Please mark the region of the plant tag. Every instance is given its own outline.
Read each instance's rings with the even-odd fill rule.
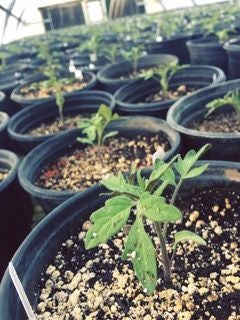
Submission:
[[[90,56],[90,61],[93,62],[95,62],[97,59],[97,54],[95,53],[94,53],[90,54],[89,58]]]
[[[90,70],[94,70],[96,68],[95,65],[96,64],[90,63],[88,67]]]
[[[69,62],[69,72],[71,73],[75,73],[76,69],[75,65],[73,60],[71,59]]]
[[[24,289],[17,274],[12,262],[10,262],[9,265],[9,273],[15,287],[23,306],[25,311],[27,315],[29,320],[37,320],[26,294]]]
[[[156,37],[156,42],[162,42],[163,39],[162,36],[158,35]]]
[[[83,79],[83,74],[81,70],[80,69],[76,69],[74,73],[76,79],[79,79],[81,82]]]

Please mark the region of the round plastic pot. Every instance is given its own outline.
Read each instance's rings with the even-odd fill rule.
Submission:
[[[5,101],[6,96],[4,92],[0,91],[0,111],[3,105],[4,107]]]
[[[32,83],[47,79],[45,76],[39,75],[34,77],[33,77],[28,81],[24,81],[21,85],[14,89],[11,95],[11,99],[21,105],[21,107],[27,107],[33,104],[46,101],[53,97],[52,96],[47,98],[31,99],[26,98],[21,96],[20,90],[24,87],[31,84]],[[84,71],[83,73],[84,79],[88,80],[88,84],[83,89],[69,93],[64,94],[64,96],[68,96],[68,95],[73,93],[74,92],[85,91],[83,90],[93,89],[96,84],[96,77],[93,73],[88,71]]]
[[[168,40],[164,40],[160,42],[150,42],[145,44],[146,49],[149,54],[153,54],[160,53],[170,54],[174,55],[178,57],[181,64],[185,63],[189,63],[189,53],[186,44],[187,41],[201,37],[201,34],[191,34],[189,35],[177,36],[174,38]]]
[[[53,99],[33,105],[20,111],[11,118],[8,129],[8,132],[13,142],[14,151],[20,154],[25,154],[41,143],[58,134],[51,134],[39,136],[33,136],[27,133],[32,128],[39,126],[43,123],[47,123],[53,121],[58,117],[58,109],[54,97]],[[96,112],[101,104],[104,104],[113,109],[115,104],[113,96],[107,93],[93,90],[94,91],[85,91],[72,94],[66,97],[64,104],[64,116],[73,116],[84,113],[92,113]]]
[[[24,239],[30,230],[32,207],[29,197],[25,191],[20,187],[17,176],[17,173],[19,161],[15,154],[6,150],[0,149],[0,170],[3,169],[9,170],[9,174],[6,179],[0,182],[0,257],[1,255],[0,264],[0,281],[8,263],[18,247]],[[0,319],[2,315],[0,311]]]
[[[26,69],[26,65],[13,66],[9,65],[11,66],[7,67],[7,71],[4,72],[0,74],[0,90],[5,93],[5,98],[4,103],[0,103],[0,111],[6,112],[9,116],[15,114],[18,110],[19,112],[20,108],[19,104],[13,101],[10,97],[13,90],[21,84],[21,81],[24,77],[24,73]]]
[[[228,78],[231,79],[235,79],[240,78],[240,39],[234,39],[228,42],[224,45],[224,49],[226,50],[228,57]]]
[[[10,146],[10,143],[7,132],[7,129],[9,121],[9,116],[5,113],[0,111],[0,148],[7,148],[7,150]]]
[[[39,283],[43,273],[45,273],[48,265],[51,264],[62,243],[72,235],[78,231],[84,221],[88,220],[92,212],[103,206],[106,199],[106,196],[98,196],[102,193],[107,191],[99,186],[94,186],[64,202],[49,215],[38,224],[24,241],[12,259],[14,265],[32,306],[36,308],[40,291]],[[240,186],[239,178],[240,170],[240,165],[236,163],[216,161],[209,161],[209,167],[201,176],[196,179],[189,179],[182,185],[181,194],[186,197],[193,196],[199,189],[213,187],[233,187]],[[6,271],[0,289],[0,313],[1,319],[14,320],[25,320],[26,316],[10,278],[8,270]],[[230,177],[228,171],[236,173]]]
[[[110,64],[101,70],[97,74],[97,78],[102,88],[107,91],[113,93],[122,86],[129,83],[135,81],[135,79],[122,79],[120,78],[127,75],[133,71],[133,67],[130,61],[124,61],[114,64]],[[157,54],[155,55],[148,55],[139,59],[138,69],[147,68],[163,64],[174,62],[178,63],[178,58],[174,56],[166,54]]]
[[[77,147],[82,148],[83,146],[76,140],[80,133],[79,129],[76,129],[63,133],[41,144],[34,149],[25,157],[20,166],[19,171],[19,176],[20,182],[23,188],[40,202],[41,206],[44,208],[45,212],[49,212],[58,205],[67,199],[76,194],[76,192],[70,190],[66,191],[61,191],[49,190],[36,186],[35,182],[41,171],[49,162],[65,154],[71,150],[71,148]],[[170,128],[164,120],[148,117],[131,117],[124,120],[114,121],[109,128],[111,130],[118,131],[119,136],[123,136],[133,138],[138,134],[151,135],[155,134],[160,131],[164,132],[167,136],[171,146],[171,149],[165,154],[164,159],[167,159],[177,152],[180,146],[179,134]]]
[[[169,107],[177,100],[171,100],[148,102],[142,102],[149,96],[160,91],[161,87],[159,82],[154,79],[145,80],[141,79],[120,88],[115,94],[117,112],[126,115],[142,115],[155,116],[165,118]],[[169,87],[172,89],[178,88],[180,85],[184,85],[198,89],[204,87],[225,81],[225,74],[221,69],[209,66],[191,66],[179,70],[170,81]]]
[[[238,89],[240,88],[240,80],[233,80],[208,88],[200,90],[190,96],[184,98],[175,103],[170,109],[167,115],[167,121],[170,126],[181,134],[183,143],[182,144],[186,150],[193,148],[196,149],[207,143],[212,143],[212,148],[207,152],[207,157],[211,159],[238,161],[240,160],[240,154],[239,150],[240,146],[240,133],[225,133],[205,132],[201,132],[197,130],[190,129],[187,125],[202,118],[207,111],[205,107],[206,104],[214,99],[222,97],[231,90]]]
[[[221,68],[227,75],[227,54],[225,50],[223,49],[223,45],[221,44],[214,37],[212,38],[203,38],[199,39],[191,40],[187,42],[187,46],[190,54],[190,58],[191,64],[195,64],[200,65],[202,64],[215,66]]]

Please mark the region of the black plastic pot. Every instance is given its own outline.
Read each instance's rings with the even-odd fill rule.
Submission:
[[[188,125],[194,121],[198,120],[204,116],[207,112],[205,105],[209,102],[217,98],[223,97],[229,91],[240,87],[240,80],[233,80],[208,88],[203,89],[195,93],[176,102],[170,109],[167,115],[167,121],[170,126],[181,134],[183,142],[182,145],[187,150],[192,148],[196,149],[205,144],[206,143],[212,143],[212,148],[208,151],[207,156],[209,159],[240,161],[240,154],[239,150],[240,146],[240,133],[226,133],[202,132],[188,128]]]
[[[5,113],[0,111],[0,148],[5,148],[9,149],[10,145],[10,143],[7,132],[7,129],[9,121],[9,116]]]
[[[98,72],[97,78],[100,83],[102,88],[107,91],[113,93],[122,86],[135,80],[136,79],[122,79],[120,78],[127,75],[133,71],[133,65],[128,61],[124,61],[114,64],[110,64]],[[178,58],[174,56],[166,54],[156,54],[154,55],[148,55],[139,59],[138,69],[147,68],[163,64],[174,62],[178,63]]]
[[[150,102],[144,102],[146,98],[152,94],[156,93],[161,90],[160,83],[154,79],[145,80],[141,79],[121,87],[115,94],[117,112],[126,115],[142,115],[155,116],[165,118],[169,107],[177,100],[170,100]],[[170,88],[173,89],[177,88],[181,85],[186,85],[197,89],[225,81],[225,74],[221,69],[214,67],[201,65],[203,66],[191,66],[179,70],[170,81]]]
[[[202,64],[215,66],[221,68],[227,75],[227,56],[226,52],[223,48],[223,44],[219,43],[217,39],[215,37],[211,37],[209,38],[203,38],[199,39],[191,40],[187,42],[187,46],[190,54],[190,58],[191,64],[202,65]]]
[[[163,53],[168,54],[174,55],[178,57],[181,64],[188,63],[189,63],[189,53],[186,44],[187,41],[201,37],[201,34],[188,34],[190,35],[185,35],[177,36],[171,39],[161,41],[157,42],[150,42],[145,44],[146,49],[149,54]]]
[[[1,111],[5,103],[5,100],[6,96],[4,92],[0,91],[0,109]]]
[[[10,98],[12,91],[21,84],[21,81],[24,77],[24,73],[26,66],[18,67],[13,66],[15,67],[10,66],[6,72],[0,74],[0,91],[4,92],[5,96],[4,104],[0,102],[0,111],[6,112],[9,116],[13,115],[14,114],[18,111],[20,110],[20,106]]]
[[[49,212],[58,205],[77,193],[73,191],[57,191],[44,189],[35,185],[35,182],[41,171],[44,166],[51,161],[65,154],[77,145],[79,145],[79,148],[84,147],[75,140],[80,134],[79,130],[75,129],[59,135],[41,144],[34,149],[25,157],[20,166],[19,171],[19,177],[22,187],[29,193],[38,200],[46,212]],[[165,154],[164,159],[167,159],[177,152],[180,146],[180,142],[179,135],[168,126],[164,120],[148,117],[133,117],[122,120],[113,122],[110,126],[111,130],[118,131],[119,135],[133,138],[138,134],[152,135],[160,131],[164,132],[167,136],[171,145],[171,149]]]
[[[36,226],[17,251],[12,261],[22,282],[32,306],[36,307],[40,291],[39,285],[41,276],[46,270],[47,266],[52,263],[53,258],[57,253],[63,242],[79,230],[83,222],[87,220],[92,212],[103,206],[106,197],[98,195],[106,190],[99,186],[95,186],[75,196],[62,204]],[[210,163],[209,168],[198,179],[188,179],[187,184],[183,184],[182,195],[186,197],[194,197],[194,194],[204,187],[228,186],[229,188],[239,186],[240,165],[236,163],[215,161]],[[0,317],[4,320],[25,320],[26,316],[10,278],[8,271],[4,275],[0,290]],[[236,173],[231,178],[227,173],[230,169]]]
[[[58,115],[58,109],[55,102],[55,97],[53,99],[33,105],[20,111],[11,118],[8,129],[8,132],[13,142],[14,151],[21,154],[25,154],[36,146],[54,136],[58,134],[51,134],[40,136],[33,136],[26,133],[32,128],[36,127],[42,123],[53,121]],[[64,105],[64,115],[67,116],[72,115],[72,116],[84,113],[95,113],[101,104],[105,104],[113,109],[115,104],[114,98],[108,93],[92,90],[94,91],[85,91],[72,94],[66,97]]]
[[[2,169],[10,170],[7,178],[0,183],[0,257],[1,255],[0,264],[0,281],[8,263],[18,247],[24,239],[30,230],[32,211],[31,203],[29,197],[26,192],[22,190],[18,182],[17,173],[19,161],[15,154],[6,150],[0,149],[0,170]],[[0,311],[0,319],[2,315]]]
[[[28,81],[24,81],[21,85],[14,89],[11,95],[11,99],[21,105],[21,107],[27,107],[31,105],[39,102],[43,102],[48,100],[53,97],[46,98],[32,99],[25,98],[21,96],[20,91],[23,87],[32,83],[47,79],[46,77],[41,75],[38,75],[33,77],[29,80]],[[84,91],[85,90],[93,89],[96,84],[96,77],[93,73],[88,71],[84,71],[83,73],[84,79],[88,80],[88,84],[82,89],[74,92]],[[73,93],[72,91],[71,93],[64,94],[67,96]]]
[[[235,79],[240,78],[240,39],[232,39],[224,45],[224,49],[227,51],[228,59],[228,78],[231,79]]]

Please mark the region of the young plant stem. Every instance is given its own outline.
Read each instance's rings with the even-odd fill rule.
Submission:
[[[166,282],[170,282],[171,276],[171,262],[168,255],[165,240],[162,231],[161,224],[157,222],[155,222],[154,225],[155,230],[159,238],[160,242],[161,252],[162,256],[162,260],[164,271],[164,279]]]
[[[174,205],[176,198],[177,195],[179,191],[183,181],[183,179],[180,179],[176,187],[175,188],[170,201],[170,205]],[[166,238],[168,226],[168,223],[164,223],[163,230],[163,234],[165,240]]]

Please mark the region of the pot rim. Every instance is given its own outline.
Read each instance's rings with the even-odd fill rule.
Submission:
[[[41,102],[45,102],[51,99],[52,99],[53,95],[45,98],[41,98],[31,99],[25,98],[18,94],[21,88],[31,83],[37,82],[41,80],[47,79],[47,77],[43,75],[36,75],[36,76],[24,79],[19,86],[16,87],[12,92],[10,98],[16,102],[21,104],[28,104],[28,106]],[[79,90],[73,90],[72,92],[64,93],[64,97],[66,97],[69,95],[73,93],[91,89],[89,87],[89,86],[96,83],[96,78],[95,74],[89,71],[83,70],[83,74],[90,76],[90,80],[87,84],[86,88],[87,89],[83,88]]]
[[[229,84],[229,85],[234,84],[239,84],[239,88],[240,86],[240,80],[236,78],[236,80],[227,81],[213,86],[201,89],[194,93],[190,96],[183,97],[171,106],[167,114],[167,123],[175,130],[183,134],[198,137],[217,139],[239,139],[240,137],[240,131],[239,133],[235,133],[213,132],[202,132],[198,130],[188,128],[183,125],[179,124],[175,119],[174,113],[175,113],[179,110],[180,110],[182,105],[187,103],[189,99],[193,99],[194,98],[198,99],[199,95],[201,97],[204,93],[213,92],[219,88],[221,88]],[[189,104],[193,106],[193,103]]]
[[[2,149],[0,149],[0,166],[2,162],[3,163],[10,166],[10,170],[8,175],[7,178],[0,182],[0,192],[7,188],[10,184],[16,177],[19,164],[19,160],[18,156],[14,153],[8,150]]]
[[[31,141],[41,141],[55,136],[63,132],[69,131],[67,130],[53,134],[49,134],[38,136],[34,136],[29,134],[17,132],[13,127],[14,121],[23,122],[22,117],[26,116],[25,119],[30,118],[30,114],[39,108],[47,103],[51,103],[56,109],[57,114],[57,107],[55,103],[55,98],[53,97],[48,99],[48,101],[43,101],[33,104],[26,108],[24,108],[11,117],[8,128],[8,134],[14,139],[20,141],[27,141],[31,138]],[[94,90],[84,90],[82,91],[74,92],[70,93],[66,96],[66,100],[77,99],[77,98],[81,99],[81,97],[85,98],[87,97],[91,98],[91,95],[98,95],[99,100],[102,97],[109,98],[110,101],[109,106],[113,110],[115,103],[115,99],[110,93],[102,91]],[[79,101],[79,105],[81,105],[81,101]],[[41,121],[40,119],[39,125]]]
[[[71,190],[57,191],[49,189],[42,188],[35,185],[29,178],[29,174],[26,175],[26,171],[25,168],[29,168],[30,164],[35,163],[35,159],[41,150],[44,150],[46,146],[53,143],[57,141],[56,145],[60,145],[60,148],[56,152],[65,147],[67,144],[61,145],[60,141],[65,138],[71,135],[71,140],[75,137],[76,133],[79,133],[79,129],[75,129],[65,132],[61,133],[54,137],[47,140],[36,147],[24,158],[19,167],[18,174],[19,180],[21,185],[25,190],[31,194],[36,197],[40,197],[44,196],[45,199],[51,199],[56,198],[60,200],[62,199],[65,200],[66,198],[82,191],[75,192]],[[171,145],[171,149],[164,155],[163,161],[169,158],[176,153],[180,145],[180,135],[169,127],[165,120],[159,118],[149,117],[143,117],[154,121],[163,126],[163,131],[164,133],[168,135],[169,141]],[[136,119],[141,119],[142,121],[143,116],[133,116],[129,117],[126,117],[126,120],[133,121]],[[166,130],[170,131],[175,135],[175,141],[171,138]],[[54,160],[54,152],[50,154],[52,155]],[[45,159],[46,157],[46,153],[43,157]],[[42,163],[38,166],[41,167]],[[124,119],[119,121],[125,121]],[[68,145],[70,144],[68,141]]]

